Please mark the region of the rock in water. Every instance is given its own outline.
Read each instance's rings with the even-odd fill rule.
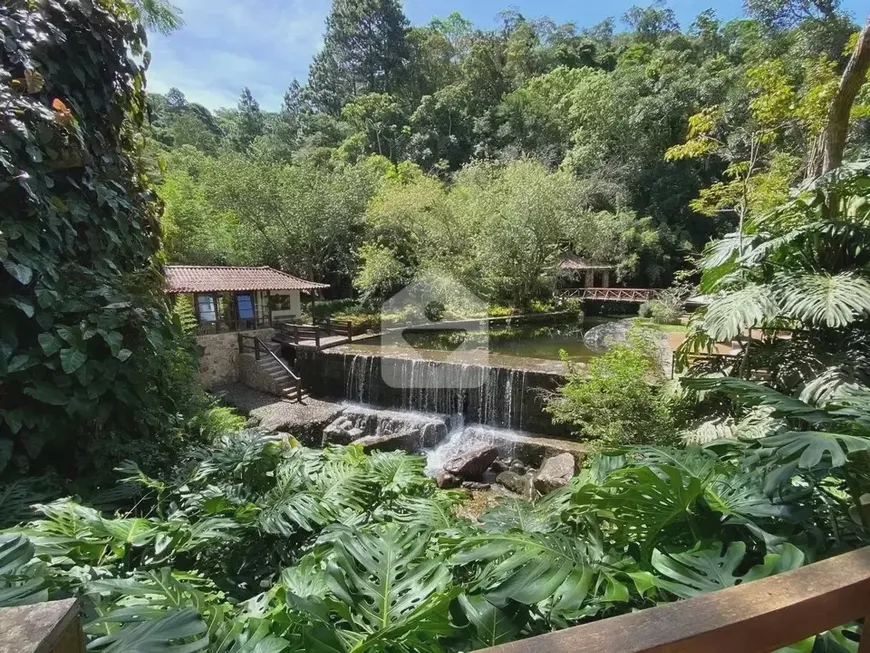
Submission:
[[[512,471],[502,471],[497,477],[496,481],[509,490],[524,497],[529,496],[530,481],[529,477],[523,476]]]
[[[459,477],[464,480],[475,480],[481,478],[486,471],[497,457],[498,451],[496,447],[485,444],[481,444],[467,450],[455,456],[446,462],[443,467],[444,471]]]
[[[450,489],[459,487],[461,483],[460,479],[452,474],[446,472],[442,472],[438,474],[436,481],[437,486],[441,489]]]
[[[535,488],[542,494],[546,494],[566,485],[570,482],[576,471],[576,465],[574,457],[570,454],[564,453],[546,460],[535,477],[533,482]]]

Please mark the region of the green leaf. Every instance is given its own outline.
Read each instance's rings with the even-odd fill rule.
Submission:
[[[129,623],[109,634],[96,637],[89,643],[88,649],[108,653],[128,653],[134,651],[159,651],[163,653],[189,653],[205,649],[208,645],[207,626],[198,612],[192,609],[171,610],[161,617],[139,623]]]
[[[33,270],[29,267],[24,265],[13,263],[10,261],[3,261],[3,265],[7,272],[17,280],[20,284],[25,285],[29,284],[33,276]]]
[[[494,605],[481,596],[463,594],[457,598],[467,618],[474,628],[475,633],[474,642],[476,647],[481,648],[494,646],[517,639],[521,628],[508,613]]]
[[[132,351],[128,349],[121,349],[117,355],[117,359],[123,362],[130,358]]]
[[[849,273],[842,273],[833,276],[825,274],[784,275],[774,282],[775,293],[783,307],[783,312],[805,323],[822,325],[832,328],[841,328],[870,314],[870,282],[859,276]]]
[[[831,467],[841,467],[846,464],[849,455],[862,451],[870,451],[870,438],[858,436],[816,431],[795,431],[765,438],[759,441],[763,446],[774,448],[777,459],[783,463],[793,459],[799,455],[798,463],[801,468],[807,469],[812,468],[819,464],[826,455],[830,458]]]
[[[43,403],[60,406],[68,404],[69,396],[54,385],[46,382],[36,381],[33,386],[24,389],[24,393]]]
[[[791,544],[785,544],[781,554],[768,554],[763,564],[755,566],[741,577],[735,573],[742,563],[746,552],[746,546],[743,541],[731,542],[724,554],[720,545],[710,548],[677,554],[667,555],[657,550],[652,555],[652,565],[659,575],[654,581],[656,586],[684,599],[736,585],[743,582],[750,582],[799,567],[804,563],[803,553]]]
[[[764,285],[750,284],[744,288],[715,298],[709,306],[703,318],[703,329],[714,341],[730,341],[751,327],[755,327],[777,316],[779,311],[770,289]]]
[[[68,374],[71,374],[78,370],[87,360],[87,355],[83,352],[77,349],[71,348],[66,348],[61,350],[60,354],[61,366],[64,372]]]
[[[30,540],[26,536],[13,534],[0,534],[0,576],[9,575],[17,572],[33,558],[35,551],[34,547]]]
[[[38,340],[41,347],[46,356],[50,356],[58,352],[63,345],[61,341],[51,333],[43,332],[38,335]]]

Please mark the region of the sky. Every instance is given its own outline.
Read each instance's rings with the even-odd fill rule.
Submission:
[[[331,0],[172,0],[182,10],[185,26],[168,36],[153,34],[148,38],[152,61],[148,74],[148,89],[162,94],[172,87],[179,87],[189,100],[213,109],[235,106],[242,88],[247,85],[265,110],[278,110],[285,90],[294,77],[305,83],[311,58],[322,46],[322,36]],[[434,16],[445,17],[456,10],[480,27],[489,28],[495,25],[498,12],[510,6],[528,18],[549,17],[558,23],[573,22],[580,27],[592,26],[609,17],[620,18],[632,4],[649,4],[644,0],[404,0],[404,10],[412,24],[427,24]],[[685,28],[698,13],[712,7],[720,19],[731,19],[742,14],[742,0],[670,0],[669,4]],[[859,15],[861,0],[843,0],[843,7]]]

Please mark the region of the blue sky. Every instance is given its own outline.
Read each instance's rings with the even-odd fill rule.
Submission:
[[[278,108],[285,89],[294,77],[304,82],[311,59],[321,46],[325,20],[332,0],[172,0],[183,12],[185,27],[166,37],[155,34],[150,37],[150,47],[153,57],[148,77],[150,91],[165,92],[172,86],[179,87],[189,99],[213,109],[235,106],[242,88],[247,85],[264,108],[273,110]],[[591,26],[610,16],[618,19],[632,4],[649,4],[644,0],[435,0],[404,0],[405,13],[413,24],[424,24],[436,16],[443,17],[457,10],[478,26],[493,27],[498,12],[511,5],[529,18],[548,16],[558,22],[574,22],[580,26]],[[674,9],[682,25],[687,26],[698,13],[712,6],[720,18],[727,19],[741,15],[741,0],[671,0],[668,5]],[[859,15],[860,0],[844,0],[843,6]]]

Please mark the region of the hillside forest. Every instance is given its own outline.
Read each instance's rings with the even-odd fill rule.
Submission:
[[[636,8],[593,27],[502,11],[496,29],[480,29],[456,13],[423,25],[409,25],[397,0],[336,0],[326,23],[323,49],[312,63],[308,80],[290,80],[279,111],[265,111],[246,87],[236,107],[212,111],[186,99],[182,88],[148,96],[153,153],[165,166],[159,193],[165,204],[163,233],[168,261],[177,263],[271,265],[333,286],[333,295],[377,303],[424,269],[447,270],[484,297],[516,306],[547,295],[553,263],[566,251],[618,267],[619,280],[630,286],[666,287],[710,239],[734,229],[747,215],[768,210],[788,198],[789,188],[812,176],[819,164],[815,147],[843,69],[855,43],[857,24],[833,3],[751,0],[743,17],[723,23],[711,9],[682,26],[665,3]],[[866,87],[853,105],[848,154],[859,158],[869,145]]]
[[[746,0],[744,17],[722,23],[711,10],[682,26],[665,3],[635,8],[600,25],[562,24],[505,11],[494,29],[480,29],[457,14],[410,26],[397,0],[334,0],[308,80],[290,80],[281,110],[270,113],[244,88],[237,107],[211,111],[174,89],[164,95],[148,94],[148,34],[176,31],[184,18],[165,0],[5,0],[0,15],[0,609],[78,598],[87,650],[102,653],[456,652],[482,649],[751,583],[868,546],[870,539],[870,33],[833,0]],[[565,363],[564,383],[540,399],[540,406],[584,452],[557,486],[504,494],[481,507],[472,488],[441,489],[427,473],[425,456],[306,440],[305,435],[258,428],[201,386],[196,318],[166,295],[166,263],[269,265],[331,285],[327,305],[368,312],[419,272],[446,271],[506,314],[551,308],[555,264],[567,253],[617,266],[617,283],[667,288],[660,300],[684,338],[669,379],[641,329],[581,367]],[[857,653],[865,622],[834,623],[814,633],[796,619],[784,625],[802,637],[780,653]],[[689,292],[708,298],[690,317],[682,313]],[[710,355],[721,344],[739,343],[735,354]],[[744,629],[745,644],[756,644],[757,630]]]

